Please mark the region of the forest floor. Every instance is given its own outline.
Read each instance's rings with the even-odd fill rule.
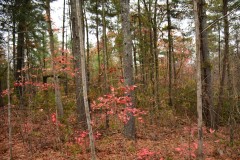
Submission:
[[[96,149],[97,157],[101,160],[138,160],[142,159],[149,160],[173,160],[196,159],[197,151],[197,128],[195,123],[190,118],[174,116],[164,123],[157,125],[153,125],[146,123],[137,123],[137,138],[133,141],[125,139],[121,133],[122,125],[111,124],[109,129],[104,129],[99,123],[98,129],[98,133],[96,137]],[[53,123],[51,121],[51,115],[44,113],[42,110],[25,117],[16,111],[13,111],[12,118],[12,151],[14,160],[26,160],[30,159],[37,160],[79,160],[90,159],[90,151],[88,147],[88,140],[84,134],[84,132],[76,132],[77,124],[74,124],[74,117],[69,119],[70,124],[61,125],[58,127]],[[216,132],[212,130],[208,130],[204,128],[204,156],[206,160],[240,160],[240,125],[235,126],[234,145],[229,145],[229,127],[222,127]],[[7,110],[0,110],[0,159],[5,160],[9,159],[9,152]]]

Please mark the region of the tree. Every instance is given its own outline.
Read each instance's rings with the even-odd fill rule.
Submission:
[[[78,119],[83,129],[87,129],[87,123],[84,105],[83,96],[81,70],[81,65],[80,48],[80,44],[79,33],[77,33],[81,30],[78,30],[78,26],[76,8],[76,2],[75,0],[71,0],[71,14],[72,32],[72,39],[73,37],[72,44],[72,51],[74,58],[75,77],[76,91],[76,103],[78,115]]]
[[[143,48],[143,42],[142,27],[142,23],[141,18],[142,20],[141,16],[142,18],[141,13],[141,9],[140,0],[138,0],[137,4],[138,6],[137,12],[138,14],[138,22],[139,38],[139,59],[140,57],[139,61],[140,61],[141,72],[142,78],[141,76],[142,82],[143,83],[145,83],[145,78],[144,73],[145,67],[144,63]]]
[[[7,44],[8,42],[7,51],[8,49],[7,54],[8,61],[7,68],[7,82],[8,98],[8,133],[9,149],[9,159],[11,160],[13,159],[12,150],[12,124],[11,120],[12,116],[11,118],[12,113],[11,108],[11,104],[10,89],[10,57],[9,59],[10,55],[10,43],[9,45],[10,41],[9,32],[8,30],[8,40]]]
[[[222,70],[221,79],[220,77],[219,94],[218,104],[217,115],[216,119],[218,126],[219,124],[219,115],[221,115],[223,104],[224,92],[225,80],[228,62],[229,60],[229,23],[227,14],[228,12],[228,2],[227,0],[223,0],[222,12],[224,19],[223,17],[224,25],[224,50],[223,55]]]
[[[105,2],[106,4],[105,0],[102,0],[102,21],[103,33],[102,38],[103,36],[103,59],[104,73],[103,71],[104,77],[104,85],[105,95],[108,91],[108,77],[107,73],[108,67],[107,45],[107,41],[106,28],[105,13]],[[109,128],[109,117],[107,113],[106,114],[106,128]]]
[[[54,40],[52,26],[51,20],[50,7],[50,0],[47,0],[46,3],[46,12],[47,16],[48,30],[50,41],[50,50],[52,58],[52,69],[54,81],[55,89],[55,101],[57,108],[56,112],[57,112],[58,117],[60,117],[60,119],[63,115],[63,107],[61,98],[61,94],[60,89],[58,76],[55,69],[55,64],[54,60],[55,56],[54,49]]]
[[[124,81],[126,86],[130,86],[133,85],[133,71],[132,45],[131,35],[130,26],[129,7],[129,0],[122,0],[121,3],[121,9],[122,23],[123,43],[123,47],[124,56],[123,60],[124,74]],[[125,123],[124,130],[124,134],[127,138],[131,139],[135,139],[135,119],[132,113],[128,113],[130,118],[126,125]],[[128,96],[132,99],[133,103],[130,107],[134,108],[134,95],[133,91],[131,91]]]
[[[88,99],[87,82],[86,73],[85,56],[84,37],[84,27],[83,23],[82,23],[84,19],[82,5],[83,7],[83,1],[80,1],[80,2],[77,0],[75,1],[76,5],[76,18],[78,26],[78,34],[80,39],[79,43],[80,42],[79,46],[80,48],[81,64],[82,80],[83,94],[85,110],[87,123],[89,135],[91,152],[91,159],[94,160],[96,159],[95,147],[93,133],[91,123],[91,119],[89,109]]]
[[[18,21],[17,32],[18,36],[17,41],[17,55],[16,60],[17,60],[16,64],[15,77],[16,81],[19,83],[23,81],[22,69],[24,66],[24,61],[25,53],[24,55],[25,45],[25,38],[27,33],[25,33],[26,31],[26,16],[27,14],[20,14],[18,18],[19,22]],[[24,13],[25,11],[28,12],[29,14],[29,11],[26,11],[26,9],[22,6],[29,6],[30,0],[23,0],[21,1],[16,1],[16,6],[19,7],[19,13]],[[19,93],[20,98],[22,98],[23,90],[22,86],[18,86],[17,88],[17,92]],[[20,16],[21,15],[21,18],[19,18]]]
[[[62,52],[62,57],[64,57],[65,55],[67,61],[67,53],[65,53],[65,11],[66,5],[65,0],[63,2],[63,18],[62,33],[62,44],[61,48]],[[68,78],[67,74],[65,74],[64,89],[65,95],[69,94],[68,93]],[[62,67],[65,68],[65,66]]]
[[[199,159],[203,159],[203,139],[202,120],[202,106],[203,108],[202,101],[202,81],[201,74],[202,76],[201,67],[201,53],[203,52],[202,50],[201,31],[201,22],[202,24],[201,14],[202,0],[194,0],[194,12],[195,30],[196,39],[195,43],[196,47],[197,67],[197,104],[198,122],[198,155]]]
[[[0,94],[2,93],[5,87],[6,82],[5,84],[6,79],[5,81],[4,77],[6,77],[6,71],[7,65],[2,52],[3,50],[0,46],[0,78],[1,76],[0,81]],[[4,97],[0,95],[0,110],[3,106],[4,108]],[[2,45],[1,39],[0,41],[0,45]],[[1,36],[0,34],[0,38],[2,38]]]
[[[168,65],[169,71],[169,106],[172,106],[173,105],[172,98],[172,49],[173,47],[172,42],[173,42],[171,34],[171,17],[170,13],[169,0],[166,1],[167,10],[167,14],[168,30],[168,61],[169,67]]]
[[[211,65],[209,53],[208,42],[208,35],[206,27],[206,4],[205,0],[201,0],[200,4],[201,2],[202,7],[198,8],[200,9],[201,17],[200,27],[201,31],[201,46],[202,50],[201,54],[202,68],[202,76],[203,98],[202,96],[203,102],[203,111],[204,117],[206,124],[206,126],[211,128],[215,128],[215,116],[213,108],[212,91],[212,86],[211,69]]]

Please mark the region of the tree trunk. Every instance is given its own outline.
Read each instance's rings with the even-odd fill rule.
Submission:
[[[203,113],[205,121],[207,127],[211,128],[215,128],[215,116],[213,107],[212,92],[212,88],[211,69],[211,64],[209,55],[208,42],[208,35],[207,30],[204,29],[207,27],[206,20],[206,4],[205,0],[201,0],[200,4],[201,6],[200,10],[201,14],[201,21],[200,23],[201,35],[202,54],[201,52],[202,70],[202,75],[203,95]]]
[[[219,77],[221,77],[221,30],[220,23],[218,23],[218,65]]]
[[[77,19],[78,29],[78,33],[80,40],[80,45],[79,43],[80,48],[81,62],[82,80],[83,94],[85,110],[87,122],[89,135],[91,152],[91,158],[92,160],[96,160],[95,146],[94,141],[93,133],[91,124],[91,120],[89,108],[88,98],[87,83],[86,73],[85,56],[85,50],[83,38],[84,37],[83,33],[84,27],[82,21],[84,19],[83,15],[83,11],[82,7],[83,5],[83,1],[80,1],[76,0],[76,7]]]
[[[61,118],[62,116],[63,118],[63,107],[61,98],[61,94],[60,89],[58,76],[56,72],[54,59],[55,57],[54,48],[55,50],[54,43],[54,39],[53,34],[51,21],[50,6],[50,0],[47,0],[46,3],[46,11],[47,17],[48,29],[50,41],[50,50],[52,58],[52,68],[54,80],[55,90],[55,100],[57,108],[57,116]]]
[[[22,69],[24,65],[24,46],[25,42],[24,44],[25,31],[24,33],[25,29],[25,22],[24,18],[20,21],[19,21],[17,29],[18,34],[17,39],[17,49],[16,64],[15,77],[17,82],[20,83],[22,80]],[[17,94],[21,97],[22,97],[23,91],[23,90],[22,86],[18,86],[17,89],[18,94],[17,92]]]
[[[145,84],[145,77],[144,73],[145,74],[144,70],[145,70],[144,60],[143,49],[143,41],[142,28],[141,13],[141,9],[140,0],[138,0],[138,15],[139,29],[138,27],[139,31],[139,56],[141,75],[142,79],[142,83]]]
[[[150,81],[152,85],[149,86],[151,86],[151,90],[153,97],[154,95],[154,100],[152,104],[151,105],[152,107],[150,111],[150,123],[153,123],[154,111],[156,107],[157,90],[157,86],[155,85],[159,82],[156,81],[156,72],[155,54],[156,52],[154,50],[154,31],[153,33],[154,26],[151,14],[152,14],[152,9],[151,11],[152,6],[152,2],[149,2],[148,7],[145,0],[143,0],[144,6],[147,13],[149,25],[148,24],[149,30],[149,39],[150,43],[149,44],[150,50],[150,54],[148,58],[149,62],[149,68]]]
[[[135,45],[132,41],[133,47],[133,57],[134,67],[134,71],[135,83],[138,78],[138,74],[137,59],[137,50],[136,43]],[[133,40],[137,39],[136,38],[136,33],[134,30],[134,35]],[[136,18],[134,18],[134,24],[136,24]]]
[[[3,107],[4,107],[4,105],[3,96],[0,96],[0,108]],[[2,78],[0,78],[0,92],[1,94],[3,90],[2,85],[2,81],[3,83]]]
[[[154,97],[155,101],[155,109],[158,109],[159,107],[160,101],[159,96],[160,98],[159,91],[159,71],[158,54],[158,48],[157,44],[158,40],[157,27],[157,1],[159,0],[155,0],[154,9],[154,13],[153,24],[152,29],[153,27],[153,39],[154,43],[153,41],[154,57],[154,86],[155,90],[154,94],[155,98]]]
[[[126,86],[130,86],[133,85],[133,66],[132,61],[133,63],[132,50],[132,44],[130,26],[129,7],[129,0],[122,0],[121,3],[121,12],[122,20],[123,46],[124,58],[123,62],[124,66],[124,81]],[[132,113],[129,113],[129,117],[130,117],[129,121],[125,124],[124,129],[124,136],[130,139],[135,139],[135,119]],[[134,92],[132,91],[127,95],[132,99],[132,103],[131,107],[133,108],[135,104],[134,103]]]
[[[222,68],[222,72],[220,80],[219,92],[219,96],[217,112],[216,121],[217,125],[219,125],[219,116],[223,115],[222,114],[222,110],[224,98],[224,88],[225,82],[226,70],[228,61],[229,53],[229,25],[228,16],[226,16],[228,11],[228,0],[223,0],[223,7],[224,25],[224,48],[223,57]]]
[[[106,92],[103,94],[107,94],[107,93],[109,89],[108,84],[108,77],[107,73],[108,65],[107,50],[107,44],[106,29],[105,13],[105,0],[102,0],[102,16],[103,32],[103,36],[102,34],[103,40],[103,58],[104,64],[103,62],[104,68],[104,89],[102,89]],[[109,116],[106,110],[106,128],[109,128]]]
[[[67,61],[67,53],[65,51],[65,8],[66,4],[65,0],[64,0],[63,5],[63,19],[62,34],[62,48],[61,46],[62,53],[62,57],[64,60],[64,56],[66,61]],[[67,73],[65,73],[64,78],[64,89],[65,95],[68,95],[68,80]],[[66,67],[64,63],[63,69]]]
[[[85,111],[83,97],[82,85],[81,74],[81,61],[80,52],[80,48],[79,44],[80,44],[79,36],[78,31],[79,33],[77,22],[76,4],[76,0],[71,0],[71,13],[72,31],[72,35],[73,39],[72,44],[72,51],[74,58],[75,77],[76,91],[76,106],[78,115],[78,119],[80,123],[82,128],[86,130],[87,128],[87,124]]]
[[[137,49],[135,44],[133,44],[133,55],[134,69],[134,73],[135,81],[136,81],[138,77],[138,73],[137,62]]]
[[[89,67],[90,63],[90,51],[89,36],[89,30],[87,18],[86,12],[84,12],[84,18],[86,29],[86,40],[87,50],[86,48],[87,54],[86,63],[87,77],[88,90],[89,90],[90,84],[90,65]]]
[[[96,31],[97,45],[97,49],[98,63],[98,82],[100,85],[101,77],[101,65],[100,56],[100,52],[99,37],[99,18],[98,14],[99,16],[98,11],[98,0],[96,0],[96,21],[95,19],[96,25]]]
[[[228,83],[228,95],[229,117],[229,137],[230,145],[233,146],[234,140],[234,121],[235,123],[234,108],[235,106],[233,102],[234,102],[233,84],[233,76],[231,72],[232,72],[232,67],[230,63],[230,54],[229,57],[227,64]]]
[[[171,19],[170,15],[171,17],[170,13],[169,0],[166,1],[167,5],[167,12],[168,28],[168,64],[169,74],[168,72],[169,76],[169,84],[168,88],[169,94],[169,106],[172,106],[173,105],[172,98],[172,43],[171,28]]]
[[[16,11],[14,10],[13,9],[12,14],[13,26],[12,33],[13,39],[12,37],[13,47],[13,54],[12,52],[13,56],[13,72],[15,75],[16,76],[16,74],[15,74],[16,72],[16,34],[15,36],[16,32]],[[15,8],[15,4],[14,2],[14,6]],[[17,77],[14,78],[16,79]]]
[[[8,34],[7,49],[7,58],[8,62],[7,71],[7,85],[8,95],[7,93],[8,101],[8,135],[9,151],[9,159],[11,160],[13,159],[12,152],[12,130],[11,115],[11,105],[10,84],[10,46],[9,42],[10,43],[9,31],[8,29]]]
[[[202,87],[201,68],[201,54],[202,50],[201,45],[202,47],[201,34],[201,0],[194,0],[194,15],[195,25],[196,45],[196,49],[197,67],[197,105],[198,123],[198,158],[201,160],[203,159],[203,140],[202,121]]]

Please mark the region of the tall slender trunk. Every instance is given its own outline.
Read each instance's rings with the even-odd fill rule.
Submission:
[[[66,60],[67,62],[67,53],[64,51],[66,51],[65,48],[65,12],[66,4],[65,0],[64,0],[63,5],[63,20],[62,24],[63,22],[62,27],[62,45],[61,43],[62,47],[61,45],[62,54],[62,58]],[[67,73],[65,73],[64,78],[64,90],[66,96],[68,93],[68,80]],[[63,69],[66,67],[64,63]]]
[[[142,30],[142,26],[141,15],[141,11],[140,0],[138,0],[138,15],[139,29],[138,27],[139,31],[139,49],[140,65],[141,71],[142,83],[145,84],[145,74],[144,76],[145,72],[144,70],[145,66],[144,62],[143,47],[143,42],[142,37],[143,39]]]
[[[229,57],[227,65],[228,82],[227,85],[228,83],[228,93],[229,97],[228,95],[229,112],[229,137],[230,145],[232,146],[234,142],[234,123],[235,119],[234,112],[234,100],[233,96],[234,98],[233,88],[233,84],[232,79],[233,81],[232,69],[231,69],[232,67],[230,61],[230,54]]]
[[[7,57],[8,61],[7,70],[7,83],[8,95],[7,93],[8,101],[8,135],[9,151],[9,159],[11,160],[13,159],[12,152],[12,130],[11,115],[11,104],[10,89],[10,43],[9,45],[10,41],[9,32],[8,30],[8,34],[7,49]]]
[[[207,127],[214,128],[215,128],[215,117],[213,105],[212,92],[212,85],[211,70],[211,66],[209,50],[208,45],[208,32],[207,30],[203,30],[207,27],[206,20],[207,22],[206,9],[206,4],[205,0],[201,0],[201,4],[199,5],[203,6],[200,9],[201,15],[201,21],[200,25],[201,33],[201,43],[202,51],[201,55],[202,67],[202,76],[203,98],[202,96],[203,102],[203,113],[205,122]]]
[[[105,0],[102,0],[102,16],[103,32],[103,36],[102,34],[103,40],[103,52],[104,68],[104,85],[105,95],[108,91],[108,77],[107,73],[108,65],[107,50],[107,44],[106,29],[105,13]],[[109,115],[107,114],[107,110],[106,112],[106,128],[109,128]]]
[[[226,70],[229,57],[229,25],[228,16],[226,16],[228,11],[228,0],[223,0],[223,13],[222,11],[224,18],[224,48],[223,57],[222,68],[222,72],[220,80],[218,103],[217,113],[216,120],[217,125],[219,125],[219,119],[222,114],[222,110],[224,98],[224,88],[225,82]]]
[[[219,77],[221,77],[221,32],[220,23],[218,23],[218,63]]]
[[[201,0],[194,0],[194,13],[195,27],[196,43],[195,41],[196,49],[197,67],[197,73],[196,77],[197,83],[197,105],[198,123],[198,159],[201,160],[203,159],[203,142],[202,117],[202,89],[201,64],[201,52],[204,52],[202,51],[201,31],[201,9]]]
[[[90,51],[89,36],[89,29],[88,25],[87,16],[85,10],[84,11],[84,17],[86,29],[86,40],[87,50],[86,48],[87,53],[86,64],[87,76],[88,90],[90,86],[90,67],[89,69],[90,61]]]
[[[66,5],[65,0],[63,2],[63,15],[62,28],[62,47],[61,45],[62,49],[61,47],[62,52],[62,56],[64,56],[64,52],[65,44],[64,46],[65,42],[65,38],[64,40],[65,36],[65,3]]]
[[[47,18],[48,30],[50,41],[50,50],[52,58],[52,70],[54,79],[55,97],[55,101],[57,109],[56,108],[57,115],[59,118],[63,117],[63,107],[61,98],[61,94],[60,89],[58,76],[56,72],[55,64],[54,59],[56,55],[55,56],[54,49],[55,49],[54,44],[54,39],[53,35],[52,26],[50,10],[50,0],[46,0],[46,10]]]
[[[77,15],[78,31],[79,31],[78,33],[80,40],[80,45],[79,43],[80,48],[81,62],[82,80],[83,94],[85,110],[87,122],[88,129],[90,142],[91,154],[91,158],[92,160],[96,160],[95,146],[94,141],[93,133],[91,124],[91,120],[89,108],[88,98],[87,83],[86,73],[85,56],[85,50],[83,38],[84,37],[83,33],[84,27],[82,21],[84,19],[83,15],[83,11],[82,7],[83,5],[83,1],[80,1],[76,0],[76,11]]]
[[[18,82],[22,82],[24,81],[24,77],[22,69],[24,66],[24,62],[25,52],[24,54],[25,46],[25,35],[27,34],[26,31],[26,17],[27,13],[20,13],[22,12],[23,8],[23,6],[27,6],[30,5],[31,1],[29,0],[25,0],[21,1],[17,1],[16,0],[15,5],[19,7],[19,8],[18,12],[21,12],[15,14],[23,14],[25,15],[21,15],[21,19],[18,20],[17,33],[17,53],[15,58],[16,58],[15,78],[15,80]],[[23,100],[23,88],[22,86],[18,86],[16,87],[17,91],[17,95],[18,95],[22,105],[24,101]],[[17,21],[16,17],[14,15],[14,19]]]
[[[108,62],[107,55],[107,42],[106,27],[105,12],[105,0],[102,0],[102,16],[103,32],[103,36],[102,34],[103,40],[103,51],[104,67],[104,82],[106,86],[105,85],[105,90],[107,87],[107,73],[108,65],[106,64],[108,64],[107,60]]]
[[[133,47],[133,57],[134,67],[134,71],[135,83],[138,77],[138,73],[137,60],[137,48],[135,43],[133,42],[132,41]],[[134,30],[133,40],[137,39],[136,38],[136,33]],[[136,19],[134,16],[134,24],[136,24]]]
[[[24,43],[25,31],[24,33],[25,29],[25,22],[24,17],[18,24],[17,31],[18,33],[17,40],[18,38],[17,43],[17,49],[16,62],[16,66],[15,75],[16,81],[20,83],[21,82],[23,77],[22,76],[22,69],[24,65],[24,47],[25,41]],[[21,98],[23,93],[23,89],[22,86],[18,86],[17,89],[18,94],[20,97]]]
[[[172,27],[171,24],[171,15],[170,11],[169,0],[166,1],[167,5],[167,13],[168,29],[168,64],[169,74],[168,72],[169,76],[169,82],[168,91],[169,93],[168,92],[169,96],[169,106],[172,106],[173,105],[172,98],[172,43],[171,28]]]
[[[236,55],[239,55],[239,38],[238,35],[239,37],[239,32],[237,30],[236,32],[235,38],[236,48]]]
[[[12,32],[13,40],[12,38],[13,44],[13,73],[16,73],[16,34],[15,36],[16,32],[16,14],[15,10],[12,11],[12,15],[13,27]],[[14,2],[14,6],[15,8],[15,4]],[[16,80],[16,77],[15,78]]]
[[[4,103],[3,98],[4,97],[0,96],[0,108],[3,107],[4,107]],[[0,78],[0,92],[1,94],[3,90],[2,86],[2,82],[3,82],[2,78]]]
[[[72,51],[74,58],[75,77],[76,91],[76,105],[78,116],[78,121],[80,122],[81,126],[83,129],[87,129],[87,124],[85,111],[83,97],[82,83],[81,74],[81,66],[80,47],[80,41],[78,31],[79,33],[77,21],[76,4],[76,0],[71,0],[71,13],[72,31],[72,36],[73,40],[72,41]]]
[[[149,38],[150,42],[149,44],[150,50],[149,63],[150,64],[149,67],[150,81],[152,85],[151,86],[151,90],[153,97],[154,95],[154,100],[151,106],[152,106],[150,113],[151,114],[150,119],[151,123],[153,123],[153,119],[154,111],[156,107],[156,105],[157,91],[156,93],[157,88],[156,83],[157,85],[156,76],[156,72],[155,54],[156,52],[154,50],[154,31],[153,33],[154,26],[151,14],[152,12],[152,2],[149,2],[148,7],[145,0],[143,0],[144,6],[147,13],[148,20],[149,24]]]
[[[135,76],[134,74],[135,80],[136,80],[138,76],[138,72],[137,63],[137,49],[135,44],[133,44],[133,58],[134,66],[134,70]],[[134,36],[135,38],[135,35]]]
[[[177,83],[176,82],[177,78],[176,63],[176,60],[174,50],[174,43],[173,42],[175,41],[172,40],[172,52],[171,50],[172,54],[172,59],[173,73],[173,81],[174,79],[173,84]]]
[[[100,56],[100,52],[99,37],[99,20],[98,5],[98,0],[96,0],[96,31],[97,45],[97,49],[98,63],[98,82],[100,85],[101,77],[101,69],[100,65],[101,66]]]
[[[153,41],[154,57],[154,82],[155,94],[154,92],[155,99],[154,97],[155,101],[155,109],[158,109],[159,107],[159,100],[160,102],[159,96],[160,98],[159,93],[159,71],[158,54],[158,49],[157,44],[158,40],[157,27],[157,1],[159,0],[155,0],[154,7],[154,11],[153,26],[152,25],[153,29]]]
[[[122,27],[123,39],[123,43],[124,61],[123,59],[124,67],[124,81],[126,86],[130,86],[133,85],[133,69],[132,58],[133,60],[132,53],[132,43],[130,27],[129,7],[129,0],[121,0],[121,9]],[[135,139],[135,119],[132,113],[129,113],[129,120],[124,126],[124,134],[127,138],[131,139]],[[129,92],[127,96],[129,96],[132,100],[132,104],[130,107],[134,108],[134,92],[132,91]]]

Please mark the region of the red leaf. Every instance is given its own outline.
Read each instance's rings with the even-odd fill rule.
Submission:
[[[183,150],[180,148],[175,148],[175,151],[180,152]]]
[[[211,134],[215,132],[215,130],[211,128],[209,129],[211,130],[209,130]]]

